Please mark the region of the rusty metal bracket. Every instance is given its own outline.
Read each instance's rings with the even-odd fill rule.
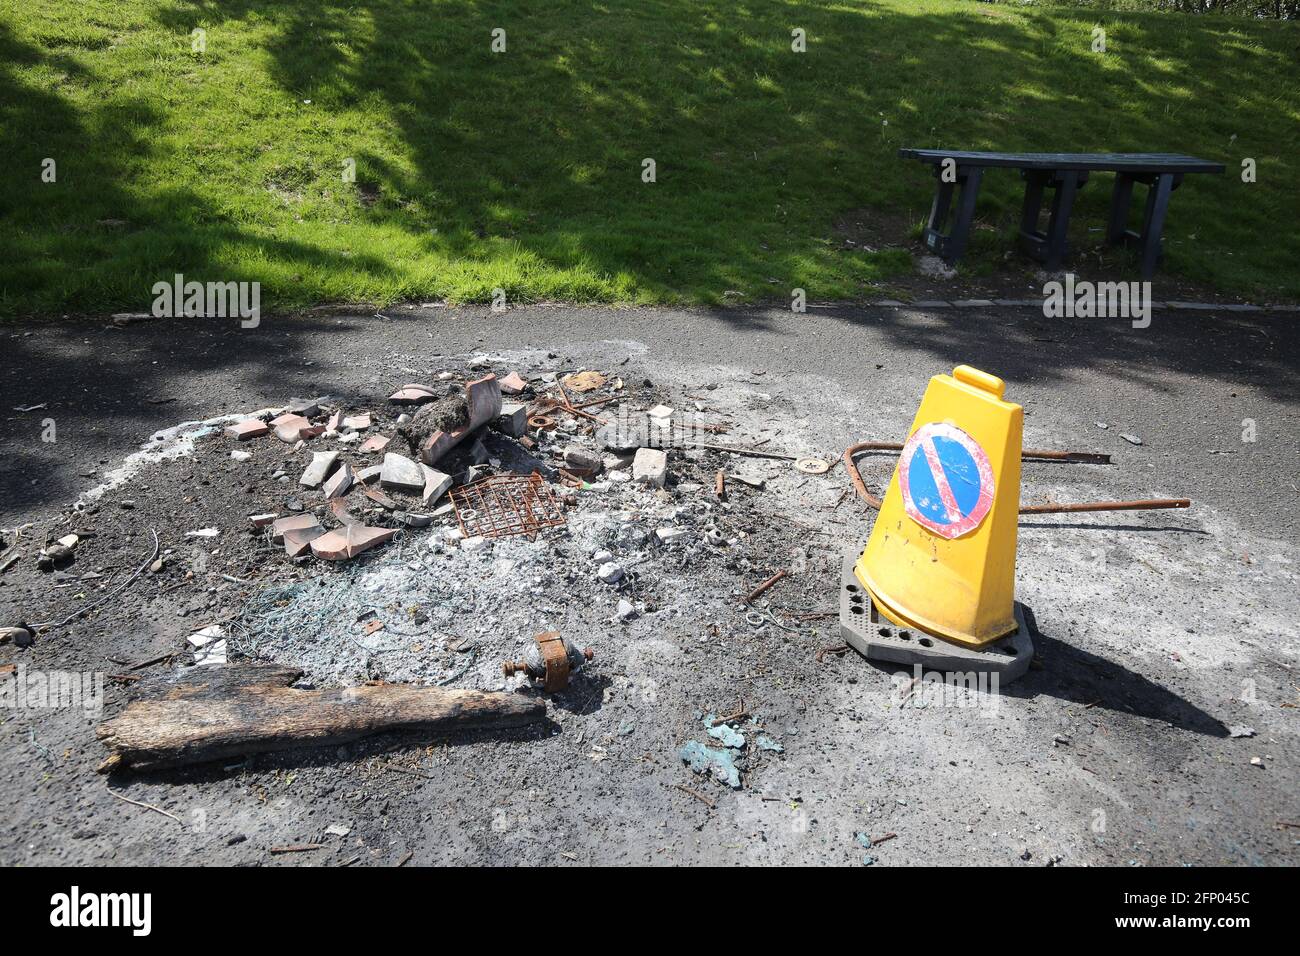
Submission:
[[[539,633],[533,637],[537,648],[527,648],[523,660],[503,662],[503,674],[508,677],[520,672],[525,673],[531,680],[541,683],[544,693],[555,693],[567,687],[573,670],[594,659],[594,652],[589,648],[580,650],[562,637],[559,631]]]

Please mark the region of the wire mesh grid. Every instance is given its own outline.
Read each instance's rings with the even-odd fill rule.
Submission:
[[[493,538],[526,534],[531,540],[542,528],[562,526],[566,523],[563,506],[539,473],[533,472],[530,476],[512,475],[491,476],[452,490],[450,494],[462,533],[467,537],[479,536]]]

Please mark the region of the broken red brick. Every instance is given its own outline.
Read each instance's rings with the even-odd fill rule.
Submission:
[[[309,527],[293,528],[285,531],[283,535],[283,543],[287,555],[294,558],[301,557],[309,551],[314,540],[326,534],[325,529],[318,524]]]
[[[326,481],[323,487],[325,499],[333,499],[341,497],[347,493],[354,481],[354,474],[350,466],[344,462]]]
[[[502,392],[508,394],[518,394],[528,387],[528,382],[519,375],[517,371],[512,371],[511,373],[500,380],[500,387]]]
[[[340,431],[343,423],[343,411],[340,409],[331,416],[328,422],[327,431],[334,432]]]
[[[324,560],[344,560],[349,559],[371,548],[387,542],[396,534],[396,529],[373,528],[362,525],[349,525],[342,529],[325,533],[311,542],[312,553],[318,558]]]
[[[302,530],[320,526],[314,514],[306,513],[281,518],[273,522],[271,526],[271,536],[273,542],[280,543],[287,532],[293,530]]]
[[[312,427],[309,420],[301,416],[289,414],[280,416],[272,421],[271,424],[275,431],[276,436],[283,442],[292,444],[300,440],[303,436],[303,432]]]
[[[345,526],[354,525],[364,525],[363,521],[349,511],[345,500],[337,498],[329,502],[329,507],[331,512],[337,520]]]
[[[416,384],[409,384],[404,386],[392,395],[389,400],[395,404],[407,404],[416,405],[431,401],[436,397],[432,389],[427,386]]]
[[[381,435],[372,435],[358,446],[358,451],[362,453],[375,453],[384,450],[390,441],[390,437]]]
[[[372,423],[371,415],[367,412],[359,415],[342,418],[342,426],[347,429],[360,431],[369,428]]]
[[[248,517],[254,528],[263,528],[274,522],[277,518],[277,513],[265,513],[267,514],[252,515]]]
[[[493,373],[466,384],[465,391],[468,409],[468,423],[463,427],[449,432],[438,430],[432,432],[421,447],[420,458],[426,465],[435,465],[442,456],[469,434],[482,427],[495,418],[501,412],[502,396],[500,384]]]
[[[267,435],[270,431],[270,426],[265,422],[259,419],[246,419],[229,426],[224,430],[226,435],[240,441]]]

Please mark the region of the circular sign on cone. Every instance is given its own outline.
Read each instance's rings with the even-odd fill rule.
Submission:
[[[989,458],[977,442],[962,430],[947,423],[929,423],[917,429],[904,446],[899,463],[899,484],[906,513],[921,526],[947,539],[955,539],[976,529],[990,511],[994,495],[994,483]]]

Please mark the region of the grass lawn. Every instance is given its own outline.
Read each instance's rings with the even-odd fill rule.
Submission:
[[[1189,177],[1171,203],[1165,270],[1250,296],[1300,296],[1300,28],[1243,19],[1031,9],[952,0],[509,0],[0,0],[0,311],[148,309],[153,283],[181,271],[189,280],[260,280],[264,309],[327,301],[486,300],[498,286],[515,301],[709,302],[781,298],[801,286],[811,299],[851,298],[911,267],[903,242],[928,209],[932,179],[922,166],[895,158],[900,145],[985,149],[1185,152],[1225,162],[1227,175]],[[986,177],[968,269],[988,271],[1013,245],[1021,183],[1007,172]],[[880,250],[844,247],[832,225],[852,209],[897,222]],[[1098,175],[1081,194],[1075,220],[1103,223],[1110,177]],[[1244,156],[1257,162],[1258,182],[1245,185],[1238,172]],[[807,53],[791,52],[791,29],[807,31]],[[1090,50],[1095,25],[1106,29],[1107,53]],[[657,182],[642,182],[644,158],[656,160]],[[40,181],[45,158],[56,160],[56,182]],[[506,52],[489,49],[497,27],[506,30]],[[191,50],[194,29],[205,30],[206,52]]]

